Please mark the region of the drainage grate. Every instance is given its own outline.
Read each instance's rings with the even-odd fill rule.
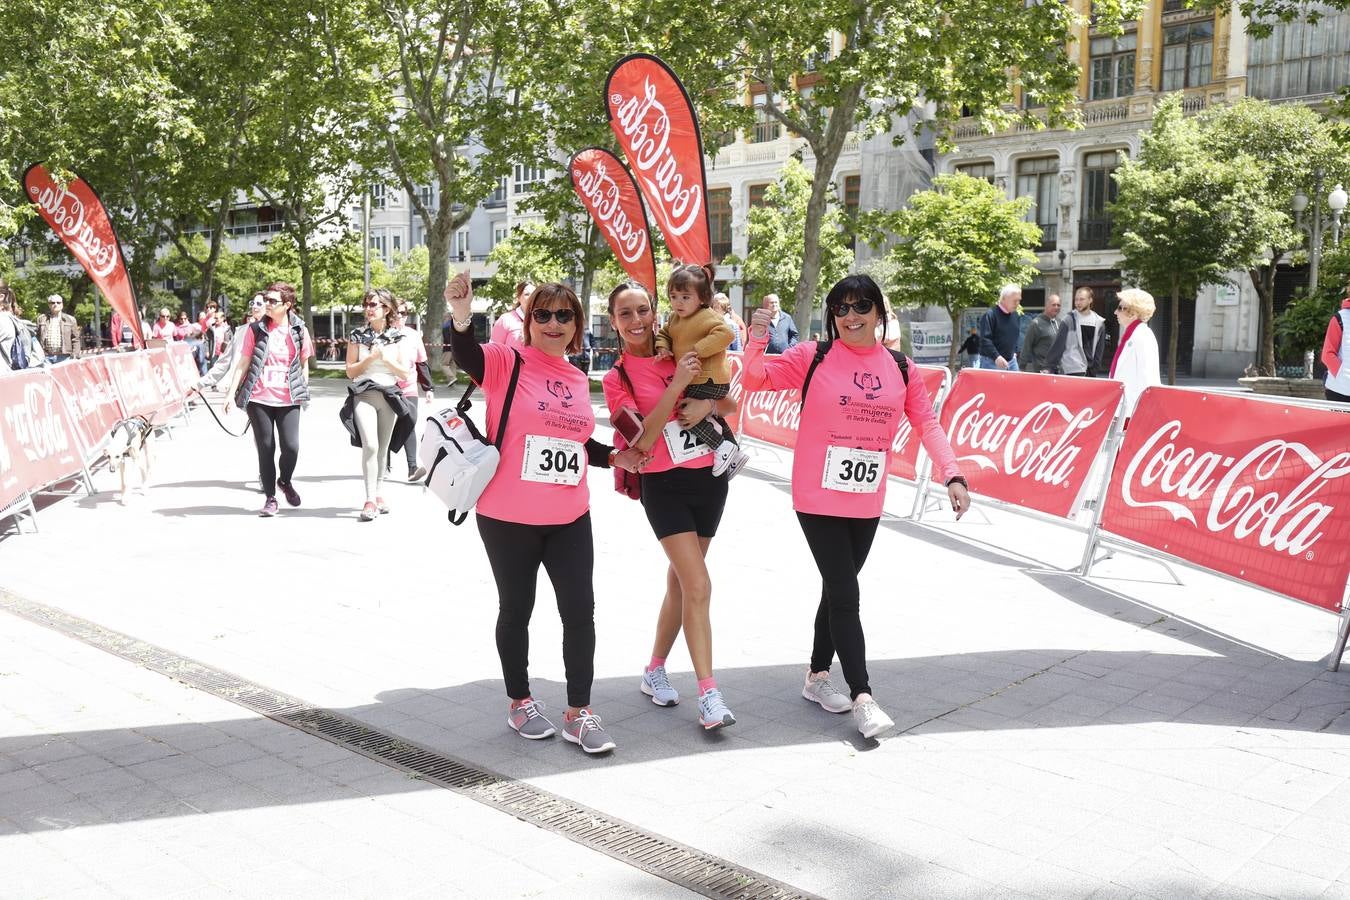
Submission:
[[[0,588],[0,609],[278,721],[488,806],[704,896],[732,900],[785,900],[815,896],[716,856],[698,850],[538,788],[378,730],[350,717],[311,704],[44,604],[32,602]]]

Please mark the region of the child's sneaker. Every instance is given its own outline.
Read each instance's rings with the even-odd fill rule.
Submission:
[[[728,480],[735,476],[748,461],[748,456],[734,443],[725,439],[714,451],[714,461],[712,467],[712,475],[719,476],[725,474]]]
[[[719,690],[711,689],[699,696],[700,723],[705,730],[711,730],[733,725],[736,721],[734,716],[726,705]]]

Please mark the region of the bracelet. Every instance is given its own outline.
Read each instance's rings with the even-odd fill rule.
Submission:
[[[945,486],[949,487],[954,484],[959,484],[968,490],[969,488],[967,480],[964,476],[958,475],[947,481]]]
[[[462,333],[470,330],[472,326],[472,318],[462,322],[455,320],[452,315],[451,319],[453,327]]]

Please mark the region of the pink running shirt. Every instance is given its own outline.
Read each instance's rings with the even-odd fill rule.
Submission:
[[[587,459],[584,445],[594,432],[594,413],[590,404],[589,379],[566,359],[553,357],[533,347],[516,347],[522,358],[520,374],[501,450],[499,469],[476,504],[477,511],[493,519],[529,525],[551,525],[571,523],[588,511],[589,497],[586,475]],[[515,358],[512,347],[491,343],[482,345],[485,361],[482,388],[488,400],[487,439],[494,440]],[[536,453],[564,451],[568,468],[574,460],[580,477],[577,484],[547,483],[525,479],[523,470],[528,440]],[[555,440],[576,443],[576,447],[551,442]]]
[[[911,376],[906,390],[895,359],[881,343],[861,351],[838,340],[816,369],[801,413],[797,444],[793,457],[792,483],[793,509],[799,512],[848,518],[878,518],[882,512],[893,443],[903,409],[944,481],[960,474],[953,452],[932,411],[932,403],[911,361]],[[751,337],[744,359],[743,385],[746,391],[800,389],[816,352],[816,342],[799,343],[774,360],[764,358],[767,339]],[[854,468],[838,461],[840,452],[851,448],[877,454],[876,489],[866,493],[823,487],[829,453],[835,480]]]
[[[523,348],[524,313],[521,307],[516,307],[497,318],[493,325],[490,338],[491,342],[509,347]]]
[[[612,418],[624,405],[634,407],[644,416],[655,407],[673,379],[676,363],[672,360],[659,361],[654,357],[636,357],[623,354],[618,363],[628,375],[637,396],[631,396],[616,367],[605,374],[602,384],[607,405]],[[713,457],[711,452],[704,452],[678,465],[672,460],[669,442],[663,433],[652,447],[652,458],[642,472],[652,474],[668,471],[674,468],[706,468],[711,466]],[[690,453],[708,449],[694,439],[686,440],[687,431],[672,429],[668,432],[681,450],[688,444]],[[678,412],[678,408],[672,412],[669,421],[676,422]]]
[[[293,406],[288,378],[290,365],[296,351],[295,343],[287,323],[276,325],[267,319],[268,335],[268,349],[262,374],[251,393],[249,401],[271,406]],[[245,330],[239,354],[245,359],[250,359],[256,345],[253,330],[250,326]],[[312,342],[306,329],[304,333],[304,354],[301,360],[307,360],[313,355]]]
[[[426,363],[428,359],[423,338],[421,332],[408,326],[402,326],[401,331],[405,334],[401,342],[405,344],[411,342],[415,352],[412,360],[413,368],[411,380],[397,382],[405,397],[414,398],[418,396],[418,385],[416,375],[416,365],[420,363]]]

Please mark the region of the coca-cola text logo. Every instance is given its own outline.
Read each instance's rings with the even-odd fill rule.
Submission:
[[[100,237],[86,218],[86,210],[83,201],[66,190],[49,182],[41,186],[31,185],[29,190],[39,208],[43,211],[51,226],[94,277],[107,277],[115,270],[119,260],[118,248],[114,241]]]
[[[1163,424],[1146,439],[1124,469],[1121,497],[1130,508],[1161,508],[1176,521],[1183,520],[1200,529],[1195,512],[1206,505],[1203,528],[1215,535],[1230,531],[1239,542],[1255,534],[1258,545],[1297,557],[1305,553],[1322,538],[1321,524],[1335,511],[1335,507],[1314,499],[1329,481],[1350,475],[1350,451],[1341,451],[1324,460],[1303,443],[1276,438],[1256,445],[1239,458],[1176,443],[1182,429],[1181,421],[1174,419]],[[1300,481],[1289,488],[1291,466],[1305,471]],[[1277,486],[1265,491],[1264,484],[1275,480],[1286,482],[1287,492],[1282,495]]]
[[[1074,441],[1078,434],[1098,421],[1103,413],[1088,406],[1075,411],[1058,402],[1044,401],[1032,407],[1025,415],[1017,416],[983,411],[986,393],[977,393],[956,410],[951,423],[949,437],[960,461],[972,461],[982,469],[989,469],[1047,484],[1058,485],[1066,483],[1083,448]]]
[[[774,427],[798,431],[801,412],[801,400],[800,393],[796,391],[761,391],[752,393],[745,404],[745,416],[750,419],[768,424]]]
[[[34,380],[25,384],[21,402],[6,406],[2,412],[6,426],[17,442],[27,460],[31,463],[69,453],[70,442],[64,421],[53,406],[54,383],[47,380]]]
[[[657,87],[646,77],[641,95],[625,97],[622,93],[612,93],[609,99],[616,115],[629,160],[642,181],[649,199],[658,198],[663,202],[651,204],[660,221],[661,230],[667,237],[684,235],[697,221],[703,202],[701,173],[690,173],[688,177],[679,171],[678,161],[670,148],[671,124],[667,110],[657,99]]]
[[[601,159],[593,163],[593,168],[578,166],[573,170],[577,185],[597,220],[612,237],[624,262],[633,263],[641,259],[647,250],[648,236],[644,225],[633,222],[621,204],[622,197],[620,184],[610,175],[605,161]]]

